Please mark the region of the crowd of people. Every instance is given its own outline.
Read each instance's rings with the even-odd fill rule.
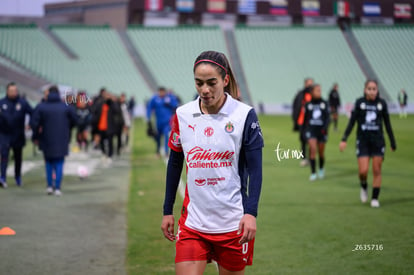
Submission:
[[[23,147],[26,143],[26,133],[31,130],[31,138],[33,142],[43,154],[45,165],[47,188],[47,194],[62,195],[61,187],[65,157],[69,154],[69,147],[72,137],[72,129],[76,130],[75,138],[78,149],[87,152],[94,149],[102,151],[104,163],[108,165],[112,162],[114,152],[119,156],[124,148],[128,145],[129,135],[135,102],[132,97],[128,102],[124,93],[119,96],[113,95],[103,88],[99,91],[99,95],[92,99],[84,92],[74,93],[68,93],[59,90],[57,86],[50,86],[45,89],[42,100],[35,108],[31,107],[24,97],[19,94],[17,84],[12,82],[7,85],[5,97],[0,100],[0,138],[1,166],[0,185],[4,188],[8,188],[6,171],[9,161],[9,152],[13,151],[14,165],[14,178],[17,186],[23,186],[21,171]],[[117,143],[114,151],[114,137]]]
[[[390,139],[390,146],[392,151],[396,151],[396,141],[393,133],[386,101],[380,97],[376,80],[367,80],[363,88],[364,96],[356,100],[347,126],[339,146],[340,151],[344,151],[347,145],[346,141],[356,123],[358,124],[356,146],[356,153],[358,162],[360,185],[360,201],[365,204],[368,200],[368,185],[367,180],[370,161],[372,158],[373,182],[373,187],[371,201],[371,207],[380,207],[379,196],[381,184],[381,170],[385,152],[385,141],[383,130],[383,124]],[[322,179],[325,175],[324,166],[325,160],[324,156],[325,144],[328,140],[328,130],[332,120],[335,132],[338,128],[338,112],[341,105],[338,88],[338,84],[334,84],[329,96],[329,101],[323,100],[321,96],[321,88],[320,84],[314,84],[313,79],[307,78],[303,89],[294,97],[292,116],[295,131],[299,131],[299,137],[304,158],[301,162],[301,167],[310,164],[311,174],[309,180],[314,181],[318,178]],[[398,98],[402,111],[407,103],[407,96],[403,89]],[[315,157],[317,152],[319,156],[319,172],[316,174],[316,166]],[[403,112],[399,117],[403,117]]]

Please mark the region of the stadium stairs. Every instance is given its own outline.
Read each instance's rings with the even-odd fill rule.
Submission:
[[[124,29],[118,29],[116,30],[119,36],[121,41],[126,49],[134,64],[139,73],[143,76],[143,78],[147,84],[151,91],[155,92],[157,90],[158,84],[154,77],[151,73],[147,65],[140,55],[138,51],[134,46],[133,43],[129,37]]]
[[[49,28],[42,24],[39,24],[38,26],[40,30],[44,32],[50,39],[50,40],[54,42],[54,44],[70,59],[78,59],[78,57],[62,40],[51,31],[50,30]]]
[[[345,27],[342,31],[343,35],[349,46],[362,71],[367,79],[373,79],[377,80],[379,88],[381,92],[381,96],[387,101],[391,101],[391,98],[382,84],[379,78],[368,59],[365,54],[353,32],[349,27]]]
[[[239,52],[236,41],[235,35],[233,29],[224,30],[225,39],[227,46],[229,54],[230,61],[239,87],[243,101],[248,104],[253,105],[253,102],[250,94],[245,75],[241,62]]]
[[[27,96],[30,100],[35,101],[39,101],[42,96],[41,90],[40,92],[38,88],[44,86],[49,83],[48,81],[35,75],[10,59],[5,56],[0,54],[0,58],[6,62],[0,62],[0,68],[1,76],[0,85],[5,86],[10,82],[14,82],[19,84],[19,90]],[[4,64],[7,62],[13,66]]]

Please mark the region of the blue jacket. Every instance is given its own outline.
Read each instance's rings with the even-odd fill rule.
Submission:
[[[177,107],[178,107],[178,103],[176,98],[174,95],[168,94],[163,97],[161,97],[158,95],[153,96],[149,102],[148,101],[147,110],[147,119],[150,120],[152,112],[155,111],[156,121],[156,122],[158,126],[168,124]]]
[[[1,117],[0,120],[0,144],[4,146],[18,147],[22,147],[26,144],[25,131],[25,120],[26,114],[32,115],[33,110],[32,108],[25,99],[19,96],[14,99],[11,99],[6,96],[0,100]]]
[[[59,93],[50,93],[46,101],[39,104],[36,108],[30,123],[35,135],[39,138],[39,148],[43,151],[45,159],[53,159],[65,157],[68,153],[68,149],[70,138],[71,128],[77,124],[77,118],[76,113],[73,107],[67,105],[61,101]]]

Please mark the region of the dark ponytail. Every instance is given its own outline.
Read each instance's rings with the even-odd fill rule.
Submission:
[[[197,66],[202,63],[207,63],[212,65],[217,68],[223,80],[224,80],[226,74],[229,75],[229,81],[228,85],[224,89],[224,91],[230,94],[233,98],[238,99],[239,97],[237,82],[236,81],[228,60],[224,54],[219,52],[213,51],[204,51],[195,59],[193,71],[194,72]]]

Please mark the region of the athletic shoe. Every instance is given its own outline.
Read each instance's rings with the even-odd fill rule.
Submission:
[[[21,177],[17,177],[16,179],[15,177],[16,185],[19,187],[23,186],[22,185]]]
[[[53,193],[53,188],[52,187],[48,187],[47,190],[46,189],[48,195],[52,195]]]
[[[318,177],[321,179],[323,179],[325,175],[324,169],[320,169],[318,173]]]
[[[371,202],[371,207],[376,208],[380,207],[379,201],[376,199],[372,199]]]
[[[301,168],[302,167],[305,167],[309,165],[309,161],[307,159],[303,159],[300,163]]]
[[[8,186],[5,180],[4,179],[0,179],[0,187],[4,188],[5,190]]]
[[[314,181],[318,178],[317,177],[316,173],[312,174],[311,174],[309,179],[310,181]]]
[[[360,194],[360,198],[362,203],[366,203],[368,199],[368,194],[366,189],[362,188],[361,187]]]
[[[54,193],[55,195],[56,196],[61,196],[62,194],[62,193],[58,188],[57,191],[56,189]]]

